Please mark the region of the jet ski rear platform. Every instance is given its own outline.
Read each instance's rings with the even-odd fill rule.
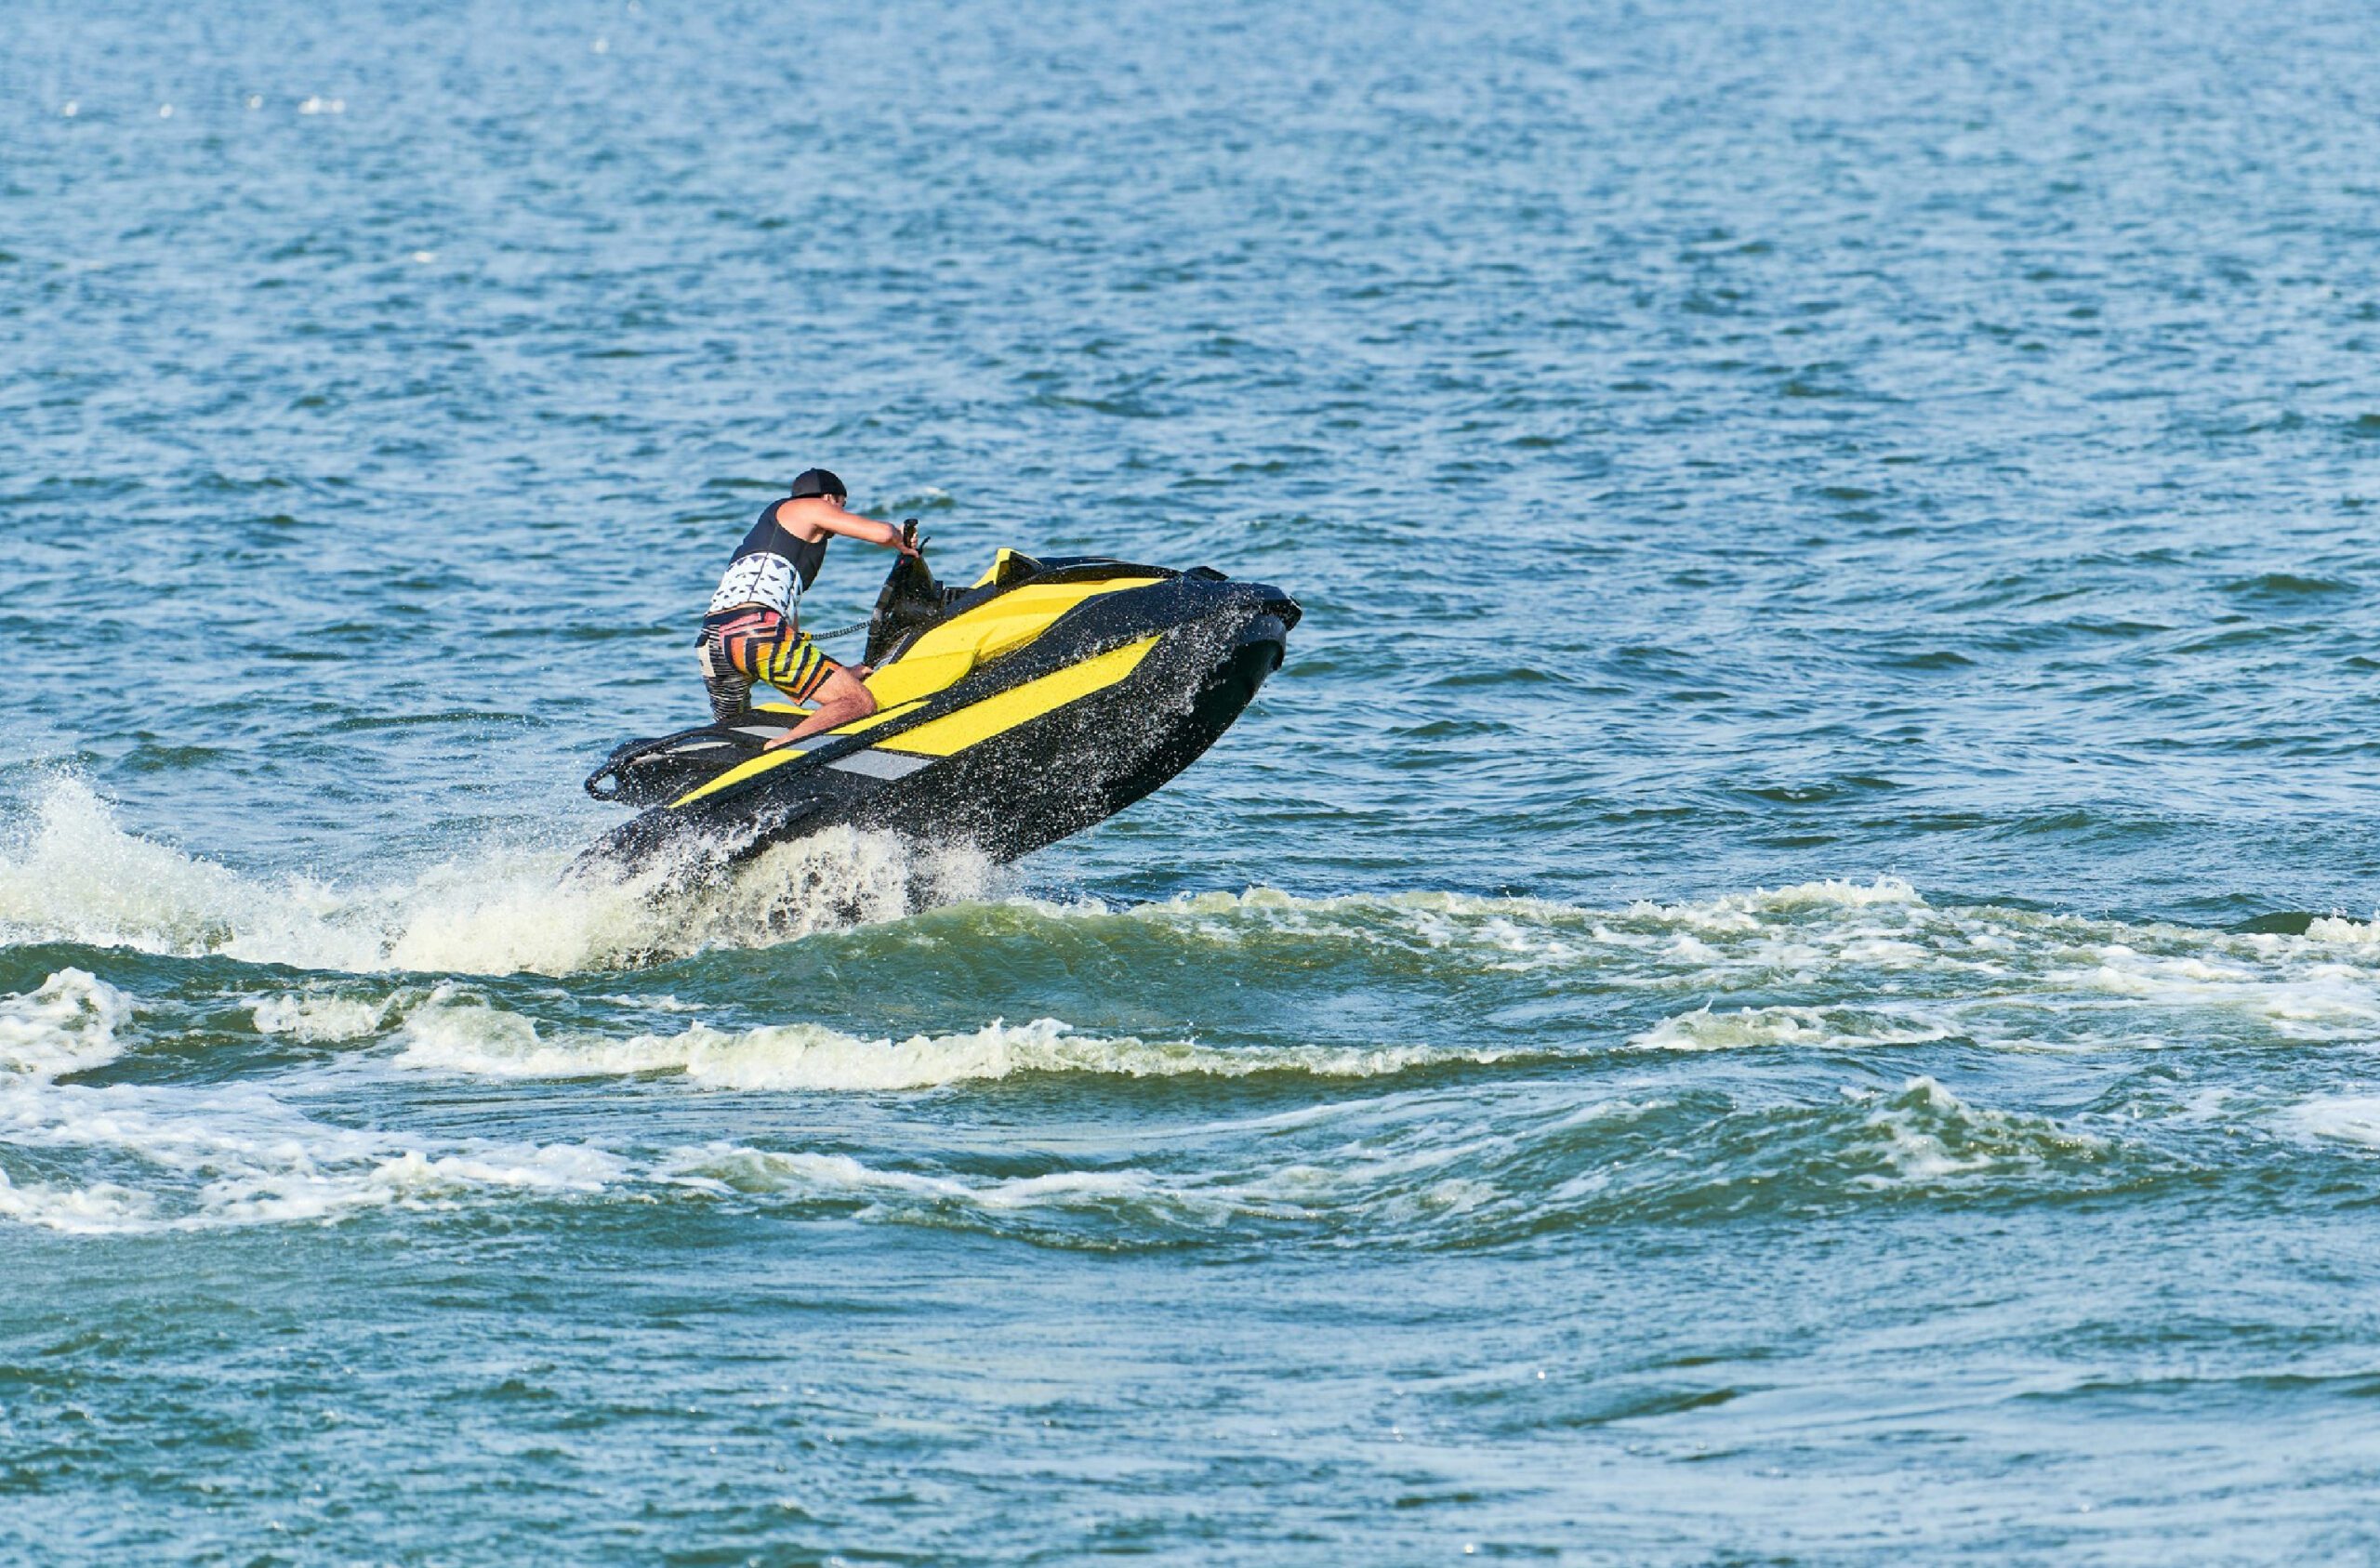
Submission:
[[[876,714],[771,752],[764,744],[800,720],[800,709],[760,707],[732,725],[707,725],[620,745],[586,782],[590,795],[645,809],[583,854],[578,869],[638,872],[660,861],[698,875],[835,825],[887,831],[915,841],[969,846],[1005,862],[1093,824],[1150,793],[1202,754],[1238,716],[1279,663],[1301,608],[1279,589],[1199,568],[1185,572],[1091,558],[1040,560],[1003,548],[989,572],[966,589],[939,586],[919,557],[894,565],[870,623],[866,654]]]

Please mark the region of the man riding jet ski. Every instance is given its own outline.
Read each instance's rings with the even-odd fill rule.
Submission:
[[[818,677],[807,660],[825,660],[798,630],[739,652],[730,629],[761,600],[724,604],[704,639],[715,722],[618,747],[586,783],[591,796],[645,809],[581,856],[580,870],[615,874],[661,864],[680,875],[701,876],[834,825],[887,830],[914,840],[970,845],[1000,861],[1014,858],[1095,823],[1136,801],[1195,760],[1232,723],[1279,664],[1301,608],[1277,587],[1233,581],[1206,566],[1182,571],[1095,558],[1035,558],[1006,548],[971,586],[943,586],[927,567],[911,521],[869,624],[864,665]],[[813,571],[825,539],[802,540],[797,524],[894,545],[873,532],[885,526],[841,511],[796,512],[799,494],[764,512],[761,521],[794,534]],[[742,707],[753,679],[821,698],[818,709]],[[827,706],[837,678],[860,688],[866,705]],[[808,582],[798,553],[786,555],[785,583]],[[803,476],[825,494],[840,494],[831,475]],[[774,567],[743,569],[765,589]]]
[[[869,669],[848,670],[818,650],[799,621],[800,599],[814,582],[832,535],[850,536],[915,555],[902,529],[846,511],[847,489],[833,472],[813,468],[796,477],[787,498],[769,503],[737,548],[712,598],[699,641],[701,668],[716,723],[732,724],[750,712],[749,692],[755,681],[774,686],[796,703],[817,701],[813,711],[770,744],[775,745],[870,716],[878,705],[863,682]]]

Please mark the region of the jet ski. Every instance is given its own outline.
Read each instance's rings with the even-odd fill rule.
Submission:
[[[737,720],[623,744],[585,782],[592,797],[643,810],[582,855],[578,870],[637,875],[655,866],[699,876],[832,826],[885,831],[912,841],[969,846],[999,862],[1014,859],[1105,819],[1150,793],[1194,761],[1232,724],[1279,665],[1301,606],[1276,586],[1232,580],[1206,566],[1181,571],[1091,557],[1041,558],[1002,547],[989,569],[965,588],[938,584],[920,552],[894,564],[868,622],[865,656],[876,713],[771,751],[764,744],[799,721],[804,709],[764,705]]]

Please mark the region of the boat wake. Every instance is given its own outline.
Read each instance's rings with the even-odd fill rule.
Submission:
[[[568,856],[546,850],[486,849],[385,886],[343,886],[305,876],[251,876],[126,831],[84,782],[60,777],[46,783],[30,808],[0,828],[0,943],[60,942],[351,973],[559,974],[641,967],[718,947],[760,947],[853,924],[888,920],[946,903],[998,895],[1007,877],[971,851],[918,850],[885,835],[840,828],[768,850],[734,876],[690,888],[664,863],[625,881],[561,876]]]
[[[1124,906],[1026,898],[980,862],[923,863],[892,841],[843,832],[780,848],[736,882],[695,895],[556,882],[559,856],[502,852],[456,861],[382,889],[247,876],[126,832],[86,786],[55,782],[12,827],[0,867],[0,1215],[37,1229],[113,1232],[339,1220],[368,1213],[538,1204],[689,1203],[972,1230],[1060,1247],[1170,1246],[1279,1232],[1327,1245],[1514,1246],[1577,1227],[1931,1205],[2020,1205],[2188,1180],[2246,1160],[2276,1180],[2324,1181],[2380,1143],[2375,1100],[2334,1065],[2380,1037],[2380,923],[2313,916],[2300,931],[2228,930],[1930,902],[1903,880],[1836,881],[1614,907],[1426,891],[1304,898],[1263,888]],[[2254,1065],[2216,1087],[2182,1071],[2236,1052]],[[625,972],[656,956],[708,954],[662,976]],[[800,938],[759,963],[732,955]]]

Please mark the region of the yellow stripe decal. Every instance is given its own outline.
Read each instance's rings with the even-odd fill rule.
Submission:
[[[672,809],[681,808],[694,801],[787,763],[805,755],[803,749],[794,746],[786,746],[761,755],[729,770],[670,803]]]
[[[977,665],[1032,642],[1067,613],[1093,597],[1146,586],[1157,578],[1129,575],[1078,582],[1025,585],[929,629],[899,658],[871,675],[866,684],[880,705],[877,714],[805,740],[815,743],[833,736],[853,734],[906,716],[972,672]],[[1158,639],[1152,637],[1002,692],[891,739],[888,748],[943,757],[1123,679]],[[749,780],[805,755],[801,747],[783,747],[744,762],[670,802],[678,809]],[[798,720],[811,710],[771,704],[755,709]]]
[[[868,717],[850,722],[825,732],[829,735],[845,735],[856,733],[878,726],[914,712],[925,700],[921,698],[882,707]]]
[[[1092,598],[1147,586],[1157,578],[1124,576],[1078,582],[1025,585],[928,629],[897,659],[872,673],[866,683],[883,707],[932,695],[951,687],[982,664],[1033,642],[1067,613]]]
[[[1160,639],[1155,635],[1017,686],[886,740],[880,749],[945,757],[1120,681],[1128,677]]]

